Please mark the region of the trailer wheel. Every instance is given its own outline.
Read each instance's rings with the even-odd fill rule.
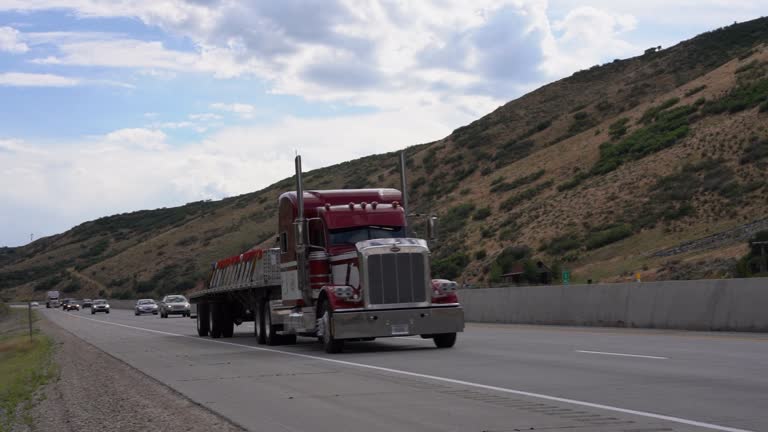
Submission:
[[[215,339],[221,337],[222,335],[221,303],[210,303],[209,306],[210,335],[210,337]]]
[[[206,303],[199,303],[198,306],[198,312],[196,318],[198,335],[201,337],[209,336],[208,335],[210,331],[210,326],[209,305]]]
[[[263,303],[264,306],[262,310],[263,311],[265,327],[265,340],[266,344],[270,346],[274,346],[279,345],[280,341],[280,337],[277,333],[276,326],[272,324],[271,312],[268,300]]]
[[[332,354],[343,352],[344,341],[342,340],[335,339],[332,334],[331,321],[332,323],[332,311],[328,301],[324,300],[320,307],[321,313],[322,337],[323,346],[325,351]]]
[[[435,334],[433,340],[437,348],[450,348],[454,346],[456,341],[456,337],[457,337],[456,333],[446,333],[442,334]]]
[[[262,345],[266,343],[266,337],[264,313],[265,302],[261,300],[258,300],[254,309],[254,334],[257,340],[257,343]]]
[[[222,311],[221,310],[222,322],[222,336],[225,338],[229,338],[233,337],[234,331],[234,325],[233,314],[230,305],[225,303],[221,305]]]

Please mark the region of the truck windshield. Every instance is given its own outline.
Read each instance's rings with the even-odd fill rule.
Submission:
[[[335,245],[346,244],[355,244],[356,242],[373,239],[388,238],[401,238],[405,236],[403,227],[397,226],[365,226],[359,227],[330,230],[330,243]]]

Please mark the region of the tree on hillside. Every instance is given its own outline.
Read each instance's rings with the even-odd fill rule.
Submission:
[[[765,276],[768,272],[768,230],[764,230],[755,234],[749,241],[749,253],[740,259],[737,265],[737,273],[739,277],[746,277]]]

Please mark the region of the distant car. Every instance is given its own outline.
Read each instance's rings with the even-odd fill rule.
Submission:
[[[92,300],[90,299],[83,299],[82,304],[82,308],[90,308],[92,305]]]
[[[166,318],[170,315],[174,314],[189,317],[191,313],[190,305],[187,299],[181,295],[168,295],[161,300],[159,307],[160,318]]]
[[[158,306],[156,302],[152,299],[139,299],[135,306],[135,315],[138,316],[145,313],[150,313],[156,315],[158,314]]]
[[[74,310],[79,311],[81,310],[80,304],[75,301],[75,300],[70,299],[62,306],[62,310],[66,311],[70,311]]]
[[[31,302],[30,305],[32,307],[37,307],[39,306],[38,302]]]
[[[65,305],[66,305],[73,299],[62,299],[59,304],[62,308],[62,310],[65,310]]]
[[[108,314],[110,313],[110,306],[107,301],[108,300],[101,299],[97,299],[92,302],[91,310],[91,314],[95,314],[97,312],[104,312]]]

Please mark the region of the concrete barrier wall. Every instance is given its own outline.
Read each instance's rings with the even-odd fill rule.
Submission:
[[[705,280],[556,286],[539,286],[469,289],[459,290],[459,296],[468,321],[508,323],[658,328],[700,330],[755,331],[768,332],[768,278]]]

